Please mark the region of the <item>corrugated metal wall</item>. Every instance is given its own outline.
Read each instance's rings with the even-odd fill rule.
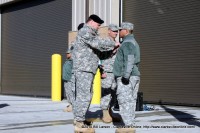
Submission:
[[[107,25],[113,22],[118,22],[119,8],[119,0],[73,0],[72,3],[72,8],[73,6],[72,13],[72,30],[75,31],[77,30],[77,27],[79,24],[84,22],[85,23],[87,19],[91,14],[95,14],[100,16],[104,21],[103,27],[104,26],[108,26]]]
[[[28,0],[30,1],[19,2],[12,4],[2,8],[2,93],[5,94],[35,95],[38,96],[50,96],[51,92],[51,58],[52,54],[57,53],[61,54],[64,57],[67,46],[68,33],[71,29],[72,11],[72,0],[47,0],[43,1],[39,0]]]
[[[1,22],[2,18],[1,20],[1,13],[0,15],[0,94],[1,92],[1,69],[2,71],[1,67],[1,63],[2,65],[1,60],[1,41],[2,43],[1,39],[2,40],[1,34],[2,30],[1,29],[1,24],[2,26]],[[1,12],[1,7],[0,10]]]
[[[86,8],[87,0],[72,0],[72,31],[77,31],[77,28],[80,23],[85,23],[87,18],[86,17]]]
[[[100,16],[104,21],[104,24],[103,25],[105,26],[111,23],[111,8],[112,10],[111,5],[111,0],[91,0],[90,5],[91,11],[90,9],[90,14],[96,14]]]
[[[89,12],[90,16],[92,14],[96,14],[100,16],[104,21],[104,24],[101,26],[108,26],[110,23],[119,24],[119,0],[89,0]]]
[[[200,11],[199,9],[200,5],[200,1],[196,0],[178,0],[174,1],[156,0],[124,0],[123,5],[123,21],[129,21],[135,23],[135,31],[134,31],[136,38],[140,45],[141,49],[141,84],[140,89],[144,94],[144,101],[157,102],[169,103],[182,104],[193,104],[200,105],[200,81],[199,83],[200,77],[200,35]]]
[[[80,0],[73,0],[72,3],[72,30],[75,31],[77,30],[77,27],[80,23],[85,22],[86,22],[87,18],[92,14],[96,14],[96,15],[100,16],[100,18],[104,20],[104,24],[101,26],[108,26],[110,23],[119,24],[119,0]]]

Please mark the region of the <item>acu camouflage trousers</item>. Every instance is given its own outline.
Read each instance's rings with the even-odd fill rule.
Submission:
[[[90,105],[90,104],[92,97],[92,87],[93,83],[94,75],[93,73],[79,71],[74,73],[75,87],[75,97],[73,107],[74,119],[77,121],[84,121],[85,119],[86,113]]]
[[[75,78],[73,73],[72,76],[70,80],[69,81],[65,81],[64,83],[64,87],[65,91],[68,104],[72,104],[72,106],[75,98]]]
[[[111,100],[111,92],[114,91],[115,91],[116,87],[116,83],[114,78],[114,74],[112,73],[106,73],[107,77],[106,75],[106,78],[102,79],[101,80],[102,96],[101,94],[101,107],[103,110],[107,110],[109,107]]]
[[[136,76],[132,76],[131,75],[129,84],[127,85],[122,84],[121,79],[121,77],[117,78],[117,92],[116,92],[119,105],[120,113],[120,114],[125,125],[126,126],[133,126],[135,121],[135,113],[136,105],[137,95],[139,87],[140,81],[140,77]]]
[[[71,88],[72,86],[71,87],[71,82],[69,81],[65,81],[64,83],[64,87],[67,100],[67,104],[70,105],[68,104],[72,104],[73,100],[73,93]]]

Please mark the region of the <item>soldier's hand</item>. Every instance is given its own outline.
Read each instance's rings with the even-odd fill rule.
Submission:
[[[120,43],[118,42],[115,43],[115,48],[119,47],[120,45]]]
[[[129,79],[127,78],[122,77],[121,79],[122,83],[122,84],[127,85],[129,84]]]
[[[103,73],[101,76],[102,80],[103,79],[107,77],[106,73]]]

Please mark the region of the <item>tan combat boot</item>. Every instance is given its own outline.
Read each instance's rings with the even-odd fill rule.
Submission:
[[[103,115],[102,119],[104,123],[111,123],[112,121],[112,116],[111,118],[110,114],[108,110],[103,110]]]
[[[136,133],[136,132],[135,128],[120,128],[116,129],[115,133]]]
[[[76,121],[75,124],[74,129],[74,133],[95,133],[95,132],[94,128],[87,126],[89,125],[84,124],[84,122],[80,122]]]
[[[67,106],[66,107],[64,110],[64,112],[72,112],[72,105],[71,104]]]

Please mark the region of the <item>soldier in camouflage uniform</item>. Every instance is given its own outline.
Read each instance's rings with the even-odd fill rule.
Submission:
[[[63,65],[63,73],[62,75],[64,83],[64,87],[66,95],[67,101],[67,105],[65,109],[64,110],[64,111],[69,112],[73,111],[72,110],[72,102],[74,101],[75,93],[75,85],[73,81],[72,83],[71,77],[72,79],[74,78],[72,70],[73,65],[72,56],[71,58],[71,53],[73,49],[74,42],[71,42],[71,47],[67,50],[66,55],[66,60],[64,64]],[[77,30],[79,30],[83,27],[84,23],[80,23],[77,28]]]
[[[72,62],[73,64],[71,57],[71,51],[73,48],[72,46],[71,48],[67,50],[66,55],[66,60],[64,64],[63,65],[63,71],[62,78],[64,82],[64,87],[66,95],[67,101],[67,105],[65,110],[64,108],[64,111],[69,112],[73,111],[72,110],[72,103],[74,98],[73,97],[73,91],[72,91],[74,87],[73,88],[73,84],[71,84],[71,80],[70,82],[72,75],[72,69],[73,65]]]
[[[76,88],[75,99],[73,107],[74,118],[76,122],[75,123],[75,132],[94,132],[94,129],[90,128],[82,128],[85,124],[85,116],[90,104],[92,96],[92,87],[94,76],[96,73],[98,66],[99,59],[98,54],[101,51],[106,51],[111,50],[115,47],[119,45],[120,44],[109,40],[104,40],[99,37],[97,32],[100,26],[104,21],[99,18],[98,16],[93,14],[88,18],[87,22],[78,32],[78,34],[75,41],[74,48],[73,53],[72,51],[73,64],[74,80]]]
[[[111,98],[111,91],[115,91],[116,87],[116,84],[113,73],[113,67],[114,61],[116,56],[117,48],[112,51],[105,52],[102,54],[105,59],[101,60],[102,64],[102,71],[103,69],[101,84],[102,90],[101,107],[103,111],[103,116],[102,118],[103,122],[108,123],[112,122],[112,119],[110,115],[108,110],[110,106]],[[116,36],[117,38],[118,30],[118,26],[114,24],[110,24],[108,27],[108,39],[115,41]]]
[[[139,65],[140,61],[140,49],[138,44],[134,38],[133,33],[132,35],[134,25],[131,23],[127,22],[123,22],[120,28],[119,35],[123,40],[121,44],[121,46],[118,50],[115,60],[113,70],[113,72],[116,78],[117,82],[117,97],[119,105],[120,110],[120,114],[125,125],[125,128],[119,128],[115,131],[119,133],[125,133],[123,132],[130,133],[134,133],[135,129],[130,126],[134,126],[136,102],[138,89],[139,89],[140,77]]]

